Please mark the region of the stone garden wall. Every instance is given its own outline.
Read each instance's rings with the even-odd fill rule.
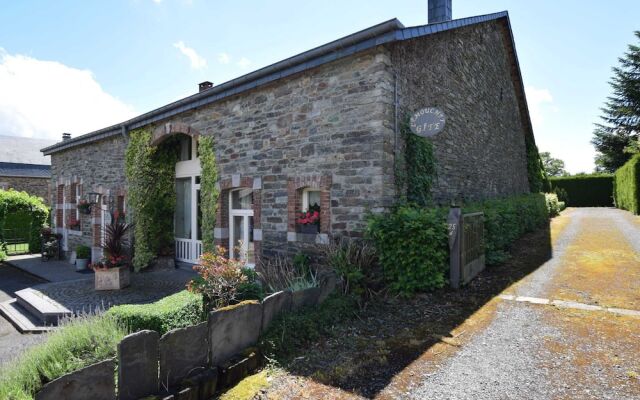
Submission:
[[[172,330],[161,336],[155,331],[145,330],[128,335],[118,345],[117,360],[106,360],[59,378],[46,384],[35,396],[36,400],[66,399],[71,400],[114,400],[116,396],[120,400],[135,400],[143,398],[174,399],[185,399],[202,400],[212,398],[215,392],[230,387],[261,365],[261,359],[256,349],[252,348],[274,319],[281,314],[319,305],[334,291],[336,283],[335,276],[328,275],[323,278],[320,287],[293,292],[283,291],[268,296],[262,302],[248,301],[211,312],[207,321],[198,325]],[[114,379],[117,361],[117,383]]]
[[[432,139],[436,159],[437,179],[432,192],[435,200],[448,205],[451,199],[477,200],[525,193],[529,191],[526,162],[525,133],[514,83],[514,71],[509,53],[507,28],[502,21],[493,21],[436,34],[395,44],[391,49],[392,67],[398,76],[398,94],[402,112],[410,113],[424,107],[437,106],[446,113],[446,125],[443,131]],[[390,83],[389,90],[394,90]]]

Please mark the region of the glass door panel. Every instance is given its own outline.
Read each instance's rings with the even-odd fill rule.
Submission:
[[[244,254],[245,252],[243,248],[244,247],[245,225],[244,221],[245,217],[240,215],[241,216],[233,216],[233,236],[232,249],[231,249],[233,257],[236,257],[242,259],[244,258]]]
[[[175,216],[175,238],[192,239],[191,219],[192,198],[191,183],[191,178],[176,178],[176,190],[177,198]]]

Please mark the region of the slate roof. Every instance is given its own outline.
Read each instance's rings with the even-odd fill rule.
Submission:
[[[50,157],[44,155],[39,151],[43,147],[52,145],[57,142],[53,140],[32,138],[12,136],[0,135],[0,163],[18,163],[44,165],[51,165]]]
[[[357,53],[383,44],[407,40],[493,20],[504,19],[507,25],[514,68],[516,72],[516,90],[521,101],[520,108],[526,128],[533,141],[533,132],[524,93],[524,90],[507,10],[495,13],[406,28],[399,20],[395,18],[310,50],[195,94],[146,113],[119,124],[108,127],[70,139],[42,149],[43,154],[47,155],[77,146],[121,134],[125,135],[129,131],[220,100],[266,84]]]
[[[22,163],[18,163],[0,162],[0,179],[3,177],[24,177],[47,178],[51,178],[51,166],[49,165],[26,164]]]

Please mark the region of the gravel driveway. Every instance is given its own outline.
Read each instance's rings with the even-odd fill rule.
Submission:
[[[23,335],[18,332],[12,324],[7,321],[4,317],[0,316],[0,365],[10,360],[29,346],[42,340],[45,335],[33,335],[27,334]],[[6,264],[0,263],[0,303],[15,297],[13,292],[44,282],[36,278]]]
[[[524,302],[502,301],[497,309],[495,319],[488,327],[476,335],[435,372],[418,377],[410,391],[401,397],[423,399],[640,399],[640,362],[637,356],[640,351],[640,318],[619,316],[607,312],[570,309]],[[582,300],[591,305],[604,304],[624,308],[639,303],[640,293],[637,289],[640,284],[640,226],[638,218],[620,210],[600,208],[570,209],[555,221],[556,228],[553,240],[553,258],[522,281],[505,292],[513,295],[560,299],[566,296],[581,296],[564,300]],[[620,291],[610,288],[616,285],[625,285]]]

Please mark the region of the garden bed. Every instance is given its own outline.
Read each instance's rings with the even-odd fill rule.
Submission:
[[[300,389],[299,379],[291,376],[307,377],[319,383],[332,386],[368,397],[373,397],[389,384],[392,378],[437,343],[444,341],[456,345],[456,339],[449,334],[495,296],[511,284],[521,279],[549,259],[551,253],[549,228],[543,228],[525,235],[514,243],[509,261],[501,265],[488,268],[467,286],[458,291],[443,289],[409,299],[391,297],[374,300],[362,311],[354,309],[339,322],[333,321],[306,346],[299,347],[294,351],[276,355],[277,362],[288,372],[275,379],[273,387],[274,394],[285,397]]]

